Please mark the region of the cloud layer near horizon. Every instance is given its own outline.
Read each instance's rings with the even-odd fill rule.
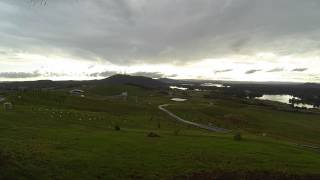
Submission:
[[[204,59],[224,58],[226,62],[235,55],[243,58],[236,63],[250,64],[262,61],[275,63],[270,69],[277,67],[278,57],[286,57],[311,58],[320,56],[320,1],[316,0],[270,0],[266,1],[248,0],[188,0],[156,0],[152,1],[143,0],[47,0],[46,5],[34,3],[30,3],[30,0],[5,0],[0,2],[0,61],[20,63],[20,59],[31,62],[30,58],[21,58],[17,61],[16,56],[11,55],[22,53],[37,54],[45,56],[59,56],[95,62],[106,62],[121,66],[128,66],[140,64],[159,64],[184,65],[198,62]],[[295,66],[298,68],[309,62],[301,62]],[[272,52],[272,54],[264,54],[256,56],[260,52]],[[219,69],[236,69],[233,67],[222,67]],[[261,67],[248,67],[248,69],[261,69]],[[279,69],[268,73],[281,72]],[[31,72],[38,69],[27,69]],[[216,73],[225,74],[217,71]]]

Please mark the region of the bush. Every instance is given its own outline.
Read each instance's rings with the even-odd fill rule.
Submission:
[[[146,136],[151,137],[161,137],[159,135],[153,132],[151,132]]]
[[[234,138],[235,141],[241,141],[242,140],[242,136],[240,132],[236,132],[238,133],[235,133],[233,138]]]
[[[116,131],[120,131],[120,127],[117,125],[116,124],[115,129]]]

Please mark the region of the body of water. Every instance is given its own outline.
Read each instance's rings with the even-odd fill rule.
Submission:
[[[170,100],[178,102],[182,102],[187,101],[187,99],[177,98],[173,98]]]
[[[231,86],[226,86],[222,84],[208,83],[204,83],[202,84],[201,85],[201,86],[208,87],[212,87],[225,88],[225,87],[228,88]]]
[[[187,88],[175,86],[170,86],[170,89],[175,89],[184,90],[184,91],[189,89]]]
[[[290,99],[296,98],[296,97],[289,95],[263,95],[262,97],[258,97],[255,99],[266,100],[267,100],[279,102],[287,104],[291,104],[289,103]]]
[[[301,100],[300,98],[290,95],[263,95],[262,97],[258,97],[254,99],[265,100],[274,101],[283,103],[287,104],[291,104],[290,101],[290,99],[296,98],[295,99]],[[315,108],[314,106],[310,104],[296,103],[293,105],[296,107],[311,109],[311,108]]]

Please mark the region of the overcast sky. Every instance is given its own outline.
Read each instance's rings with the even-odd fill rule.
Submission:
[[[155,78],[163,77],[253,81],[287,81],[320,82],[320,0],[314,0],[47,0],[47,4],[41,4],[39,0],[0,0],[0,80],[53,79],[91,79],[107,77],[115,73],[123,73],[149,76]]]

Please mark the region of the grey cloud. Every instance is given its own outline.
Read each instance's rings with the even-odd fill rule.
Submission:
[[[95,73],[88,74],[88,76],[93,77],[99,77],[100,75],[101,74],[97,72]]]
[[[281,72],[285,70],[282,68],[275,68],[267,71],[268,72]]]
[[[250,39],[245,37],[246,38],[242,38],[241,40],[241,38],[236,40],[232,43],[231,44],[230,46],[232,50],[236,53],[237,53],[241,52],[242,48],[246,46],[246,44],[250,42]]]
[[[169,78],[173,78],[178,77],[178,74],[170,74],[172,75],[168,75],[165,77]]]
[[[249,70],[244,73],[246,74],[251,74],[261,71],[260,69],[251,69],[253,70]]]
[[[161,78],[165,77],[165,74],[158,72],[134,72],[136,73],[132,73],[131,75],[138,76],[143,76],[153,78]]]
[[[30,78],[39,77],[42,75],[38,72],[37,71],[33,72],[29,73],[31,72],[0,72],[0,78],[18,79],[19,78]]]
[[[93,0],[89,1],[69,0],[47,0],[46,6],[32,5],[29,0],[5,0],[0,2],[0,47],[22,52],[45,54],[56,52],[82,59],[95,60],[104,60],[116,64],[153,63],[179,63],[188,62],[210,57],[222,57],[234,54],[245,54],[249,55],[261,51],[269,51],[278,54],[285,54],[314,53],[319,54],[320,39],[318,35],[320,31],[320,2],[316,0],[303,1],[299,0],[270,0],[266,1],[246,0],[239,1],[233,0],[203,0],[199,1],[171,0],[138,1],[128,0]]]
[[[89,76],[94,77],[108,77],[119,73],[115,72],[117,71],[105,71],[103,72],[98,72],[89,74]]]
[[[3,51],[0,51],[0,54],[3,55],[7,55],[7,52]]]
[[[291,71],[293,72],[303,72],[309,69],[307,68],[296,68]]]
[[[95,65],[92,65],[88,66],[88,69],[91,69],[95,67]]]
[[[213,71],[217,74],[220,73],[230,72],[234,70],[232,69],[226,69],[222,70],[217,70]]]
[[[164,73],[158,72],[135,72],[133,73],[129,73],[129,75],[136,76],[143,76],[153,78],[158,78],[171,77],[175,77],[178,75],[174,74],[170,75],[165,75]],[[102,72],[98,72],[89,74],[89,76],[94,77],[107,77],[117,74],[119,74],[119,72],[113,71],[106,71]]]
[[[68,76],[68,74],[64,73],[60,73],[50,72],[49,72],[42,73],[42,76],[47,77],[59,77]]]

